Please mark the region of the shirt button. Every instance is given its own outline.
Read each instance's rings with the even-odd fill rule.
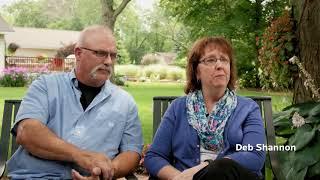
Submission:
[[[200,162],[200,159],[198,158],[195,160],[198,162]]]
[[[75,132],[76,133],[74,134],[79,136],[81,133],[81,131],[80,130],[76,130]]]
[[[198,148],[201,146],[197,145]]]

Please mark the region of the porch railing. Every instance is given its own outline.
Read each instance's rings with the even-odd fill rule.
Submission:
[[[12,56],[6,56],[5,63],[5,67],[21,67],[26,68],[30,72],[35,72],[39,70],[40,69],[46,69],[49,71],[70,71],[75,65],[75,59],[73,58],[67,58],[63,59],[52,57],[32,57]]]

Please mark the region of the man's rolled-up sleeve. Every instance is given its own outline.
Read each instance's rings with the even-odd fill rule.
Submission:
[[[141,156],[143,145],[143,141],[142,130],[140,120],[138,114],[138,110],[136,105],[133,101],[130,105],[124,132],[121,140],[120,147],[120,152],[131,151],[138,152]]]

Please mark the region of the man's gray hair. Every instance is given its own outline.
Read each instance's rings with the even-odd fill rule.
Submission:
[[[115,41],[115,38],[112,31],[109,27],[100,25],[93,25],[88,27],[87,27],[81,31],[80,35],[79,36],[78,40],[76,44],[77,47],[79,47],[83,46],[86,42],[87,37],[93,34],[98,33],[96,34],[101,34],[109,37],[113,40]]]

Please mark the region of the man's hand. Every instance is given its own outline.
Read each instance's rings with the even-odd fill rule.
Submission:
[[[202,163],[196,166],[185,170],[173,178],[173,180],[192,180],[194,175],[203,168],[207,166],[208,164],[208,162],[202,162]]]
[[[89,177],[85,177],[80,175],[79,172],[78,172],[74,170],[72,170],[72,179],[75,180],[99,180],[99,176],[97,176],[93,175]],[[94,168],[95,171],[100,171],[101,174],[101,170],[98,168]]]
[[[101,153],[92,152],[86,151],[80,151],[73,155],[74,162],[81,167],[85,169],[91,173],[91,178],[99,177],[99,176],[106,180],[112,179],[114,175],[114,168],[111,162],[111,161],[105,154]],[[82,176],[74,176],[77,177],[82,178]],[[77,175],[76,172],[75,175]]]

